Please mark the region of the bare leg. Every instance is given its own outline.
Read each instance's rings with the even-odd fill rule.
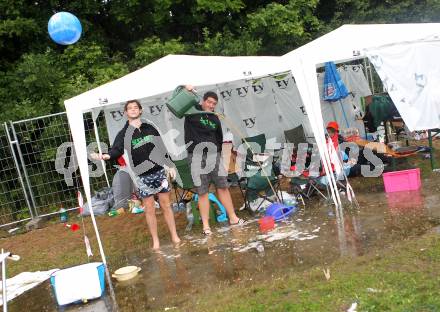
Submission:
[[[153,241],[153,246],[152,248],[156,250],[160,247],[157,229],[157,221],[155,212],[154,201],[154,196],[150,196],[142,199],[143,205],[145,209],[145,214],[148,227],[149,230]]]
[[[166,222],[171,235],[172,242],[176,244],[180,243],[180,239],[177,234],[176,229],[175,221],[173,212],[171,208],[170,201],[170,193],[168,192],[166,193],[159,193],[158,196],[160,206],[163,212],[163,214],[165,221]]]
[[[218,197],[220,201],[223,205],[224,206],[229,217],[229,220],[231,224],[237,223],[239,219],[236,214],[233,205],[231,196],[228,188],[217,188],[217,191]]]
[[[204,193],[206,194],[199,195],[198,202],[199,200],[199,208],[200,214],[202,221],[203,225],[203,229],[210,229],[209,222],[209,209],[210,209],[208,193]]]

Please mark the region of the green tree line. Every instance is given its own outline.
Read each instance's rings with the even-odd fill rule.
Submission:
[[[281,55],[308,42],[313,39],[346,23],[377,23],[436,22],[440,16],[440,0],[285,0],[281,1],[251,0],[36,0],[0,0],[0,122],[13,121],[64,111],[64,100],[131,72],[169,54],[222,55]],[[24,160],[31,178],[32,189],[42,213],[57,211],[60,203],[70,208],[76,202],[74,190],[66,192],[66,186],[55,178],[52,184],[48,184],[46,173],[55,172],[54,163],[56,148],[63,142],[70,140],[68,129],[58,124],[55,118],[49,125],[40,120],[23,124],[24,129],[19,135],[20,149],[26,156]],[[0,159],[4,160],[0,166],[0,223],[15,221],[29,216],[4,133],[0,128]],[[48,19],[55,13],[61,11],[71,12],[80,19],[83,29],[82,37],[77,43],[70,46],[59,46],[50,39],[47,30]],[[104,134],[101,139],[107,141]]]
[[[64,100],[144,66],[167,54],[226,55],[281,55],[343,24],[350,23],[389,23],[438,21],[440,10],[440,0],[292,0],[276,1],[254,0],[82,0],[71,1],[63,0],[28,1],[21,0],[0,0],[0,103],[2,111],[0,121],[28,118],[63,111]],[[47,22],[52,15],[60,11],[69,11],[79,18],[83,27],[83,34],[79,42],[70,46],[60,46],[51,41],[47,32]]]

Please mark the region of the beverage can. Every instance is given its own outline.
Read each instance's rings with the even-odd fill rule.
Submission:
[[[60,222],[65,223],[68,221],[68,214],[65,208],[61,207],[59,211],[60,215]]]

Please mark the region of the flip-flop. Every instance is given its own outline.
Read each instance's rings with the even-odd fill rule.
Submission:
[[[208,236],[212,235],[212,232],[210,228],[206,228],[208,229],[203,229],[202,234],[206,236]]]
[[[246,220],[245,220],[241,218],[240,217],[236,223],[230,223],[231,226],[241,226],[246,224]]]
[[[180,242],[176,243],[173,242],[173,247],[177,249],[185,245],[187,243],[181,240]]]

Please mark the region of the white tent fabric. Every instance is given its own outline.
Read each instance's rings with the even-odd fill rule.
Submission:
[[[311,129],[307,114],[294,79],[290,72],[280,74],[253,80],[249,79],[208,86],[198,87],[199,95],[208,90],[214,91],[220,96],[217,111],[223,114],[229,119],[229,123],[223,122],[224,137],[233,138],[235,146],[241,143],[237,133],[228,128],[231,123],[246,137],[264,133],[267,139],[275,138],[277,142],[284,142],[283,131],[303,124],[307,138],[313,138],[313,133]],[[357,112],[353,107],[360,104],[360,97],[371,94],[368,84],[360,66],[344,66],[339,68],[342,79],[351,93],[350,96],[337,103],[331,103],[321,100],[321,108],[325,124],[332,120],[336,120],[342,127],[354,127],[359,129],[361,136],[365,133],[363,123],[356,120]],[[178,119],[168,111],[165,105],[166,100],[171,96],[171,92],[156,96],[139,99],[143,107],[143,118],[155,124],[165,136],[164,141],[174,160],[185,156],[183,133],[183,119]],[[124,125],[127,117],[123,114],[123,103],[104,107],[105,117],[109,138],[112,143],[117,133]],[[343,104],[349,125],[347,126],[341,108]],[[318,74],[320,88],[322,92],[322,75]]]
[[[366,49],[384,45],[406,41],[417,40],[424,38],[438,36],[440,33],[440,23],[420,23],[418,24],[382,24],[360,25],[345,25],[301,47],[282,56],[282,59],[291,67],[293,75],[297,82],[301,97],[309,113],[309,117],[326,172],[330,172],[330,162],[328,152],[325,147],[325,141],[322,116],[320,110],[320,95],[316,75],[316,68],[322,66],[325,62],[330,61],[337,63],[342,63],[347,61],[366,57]],[[335,192],[336,184],[331,174],[330,176],[330,187],[332,191],[332,197],[335,203],[341,205],[339,194]]]
[[[350,93],[347,97],[339,101],[332,102],[324,101],[323,98],[323,85],[324,73],[318,73],[318,84],[320,92],[321,110],[323,117],[324,125],[331,121],[337,121],[341,128],[356,128],[359,130],[359,134],[363,137],[365,136],[365,128],[363,122],[359,119],[364,113],[360,105],[362,97],[372,94],[365,76],[361,65],[352,65],[348,66],[342,66],[338,68],[341,78]]]
[[[133,73],[65,101],[66,112],[68,117],[87,201],[91,200],[90,187],[83,119],[83,113],[97,107],[120,103],[135,98],[145,98],[169,92],[177,85],[190,83],[196,86],[204,86],[250,78],[256,78],[270,74],[291,70],[309,118],[311,128],[314,134],[327,173],[331,172],[330,161],[325,142],[323,120],[320,108],[320,93],[318,87],[316,72],[316,66],[328,61],[339,63],[349,60],[366,57],[365,49],[398,42],[416,40],[440,34],[440,24],[413,24],[363,25],[345,25],[281,57],[235,57],[167,56]],[[330,174],[332,197],[337,206],[341,206],[339,195],[335,190],[336,186],[333,176]],[[92,213],[92,217],[99,242],[99,234]],[[102,245],[100,251],[103,256]]]
[[[65,101],[65,106],[82,180],[87,202],[91,202],[91,195],[84,124],[83,119],[83,114],[95,108],[111,105],[138,98],[146,98],[167,93],[173,90],[177,85],[190,84],[197,86],[203,86],[255,77],[259,77],[288,70],[288,65],[280,63],[280,57],[224,57],[210,56],[168,55],[145,67],[118,79],[86,92]],[[94,214],[91,208],[91,217],[97,238],[99,250],[104,264],[106,264],[106,260]]]
[[[219,103],[216,110],[226,116],[223,126],[224,138],[232,138],[236,146],[241,143],[237,130],[245,137],[253,136],[264,133],[267,139],[275,138],[277,142],[284,142],[284,136],[283,131],[300,125],[304,126],[306,136],[313,137],[306,112],[292,75],[288,73],[256,79],[248,79],[209,86],[196,87],[200,95],[209,90],[215,91],[219,96]],[[155,124],[165,136],[164,141],[174,160],[185,156],[184,150],[183,119],[178,119],[168,111],[165,105],[167,98],[171,96],[171,92],[158,96],[139,99],[143,107],[143,118]],[[106,106],[104,109],[110,142],[113,142],[116,135],[126,122],[126,118],[123,114],[123,103],[119,104]],[[235,129],[230,129],[233,124]]]
[[[190,83],[195,86],[213,85],[225,82],[240,80],[246,78],[259,77],[288,70],[288,66],[283,66],[278,57],[229,57],[207,56],[173,55],[168,55],[142,68],[123,77],[91,90],[65,101],[66,108],[73,105],[75,111],[86,111],[95,107],[124,102],[131,99],[145,98],[158,95],[172,91],[178,85]]]
[[[410,131],[431,129],[440,127],[440,62],[439,58],[440,52],[440,39],[428,37],[426,39],[408,42],[399,43],[371,49],[367,49],[366,53],[375,68],[390,96],[408,127]]]
[[[366,57],[365,49],[389,44],[422,39],[435,36],[440,34],[440,23],[414,23],[410,24],[381,24],[359,25],[344,25],[314,40],[303,46],[282,56],[287,60],[291,58],[300,57],[307,59],[316,65],[321,66],[327,61],[332,61],[336,63],[341,63],[355,59],[360,59]]]

